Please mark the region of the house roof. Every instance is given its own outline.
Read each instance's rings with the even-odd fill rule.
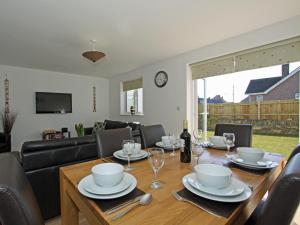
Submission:
[[[266,78],[251,80],[250,81],[246,90],[245,94],[251,94],[264,92],[267,90],[282,79],[281,75],[280,77],[276,77]]]
[[[250,81],[246,90],[245,94],[250,94],[248,95],[255,94],[265,94],[267,93],[285,81],[296,74],[300,73],[300,66],[295,69],[288,75],[284,77],[277,77],[265,78],[253,80]]]

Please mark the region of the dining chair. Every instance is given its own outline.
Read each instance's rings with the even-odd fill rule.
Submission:
[[[0,224],[5,225],[45,225],[37,202],[35,197],[31,186],[19,162],[13,155],[5,153],[1,153],[0,156]]]
[[[143,150],[145,148],[154,147],[156,143],[157,142],[161,141],[161,137],[166,135],[165,131],[162,125],[160,124],[156,125],[144,126],[141,126],[140,130],[141,136],[141,142]]]
[[[122,149],[122,144],[123,140],[131,140],[133,139],[132,135],[131,130],[130,128],[121,128],[117,129],[101,130],[95,133],[96,137],[97,147],[98,157],[101,158],[105,157],[112,156],[115,151]]]
[[[223,124],[216,124],[215,129],[215,136],[223,136],[223,133],[234,133],[235,135],[235,146],[238,147],[251,147],[252,145],[252,125],[250,124],[235,124],[225,123]]]
[[[261,202],[249,219],[246,223],[246,225],[262,225],[271,224],[290,225],[296,211],[300,202],[300,154],[296,154],[288,163],[274,183],[272,187],[266,200]]]
[[[296,154],[300,153],[300,144],[298,144],[291,153],[288,158],[287,162],[289,162]]]

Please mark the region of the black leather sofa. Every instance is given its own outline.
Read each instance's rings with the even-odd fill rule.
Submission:
[[[104,130],[115,129],[130,127],[132,130],[132,135],[136,142],[140,143],[141,142],[141,138],[140,131],[141,124],[136,122],[126,122],[109,120],[105,120],[104,122],[105,126]],[[85,127],[84,130],[85,135],[92,135],[93,131],[93,127]]]
[[[45,220],[60,215],[59,169],[60,167],[78,163],[95,159],[97,158],[96,140],[94,136],[84,136],[86,137],[71,138],[69,139],[42,141],[35,141],[25,142],[22,147],[21,152],[23,167],[29,181],[32,187],[43,216]]]

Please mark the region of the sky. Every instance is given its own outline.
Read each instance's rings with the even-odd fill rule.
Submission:
[[[250,80],[271,77],[281,76],[281,65],[277,66],[267,67],[263,68],[245,71],[233,73],[229,74],[206,78],[207,82],[207,97],[213,98],[215,96],[219,94],[228,102],[232,102],[234,97],[234,102],[239,102],[248,96],[244,94],[246,90]],[[198,96],[203,98],[203,80],[199,79],[198,82]],[[300,66],[300,62],[290,63],[290,73],[295,69]]]

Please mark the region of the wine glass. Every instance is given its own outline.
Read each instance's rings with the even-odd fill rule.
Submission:
[[[173,135],[169,135],[169,138],[170,144],[172,147],[172,153],[171,151],[170,156],[174,157],[175,156],[176,156],[175,150],[176,138],[174,134]]]
[[[161,148],[152,148],[148,150],[149,155],[148,156],[148,160],[154,172],[154,179],[151,184],[151,188],[153,189],[157,189],[161,187],[163,185],[159,182],[158,182],[157,178],[159,170],[163,167],[164,163],[164,150]]]
[[[192,147],[191,150],[193,155],[195,156],[196,160],[196,165],[199,164],[199,160],[200,156],[204,153],[204,148],[200,145],[196,145]]]
[[[195,139],[195,144],[197,145],[201,145],[202,141],[203,133],[201,129],[196,129],[193,131],[193,135]]]
[[[126,168],[123,170],[128,171],[130,171],[134,169],[135,168],[131,167],[130,162],[130,158],[131,156],[134,152],[134,141],[132,140],[124,140],[123,143],[123,151],[125,155],[126,155],[128,160],[128,164]]]
[[[224,141],[227,147],[227,152],[229,155],[230,151],[230,146],[231,148],[234,144],[235,140],[235,134],[233,133],[223,133],[223,135]]]

